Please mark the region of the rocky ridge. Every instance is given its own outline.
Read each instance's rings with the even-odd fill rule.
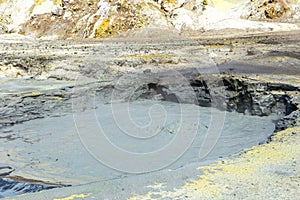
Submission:
[[[86,1],[62,0],[34,0],[28,1],[20,0],[16,1],[8,0],[4,0],[0,2],[1,17],[0,20],[0,33],[17,33],[50,39],[75,38],[73,39],[108,37],[115,36],[128,31],[141,29],[147,27],[156,27],[173,29],[186,34],[198,34],[206,31],[228,29],[236,29],[244,31],[260,31],[260,32],[285,30],[285,31],[298,29],[300,4],[298,0],[278,0],[268,1],[264,0],[246,1],[194,0],[190,1],[180,0],[151,0],[143,1],[129,0],[107,1],[103,0],[99,1],[92,0]]]

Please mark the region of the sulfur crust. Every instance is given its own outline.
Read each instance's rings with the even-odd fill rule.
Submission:
[[[287,165],[287,163],[295,158],[300,159],[300,126],[299,121],[296,127],[286,129],[275,134],[272,139],[272,142],[262,145],[253,147],[235,159],[231,159],[223,161],[207,166],[202,166],[197,168],[201,173],[198,179],[186,182],[182,188],[176,189],[173,191],[169,191],[161,189],[158,191],[151,191],[143,195],[137,195],[130,198],[127,200],[153,199],[152,195],[158,195],[162,198],[179,198],[183,196],[188,196],[192,199],[207,198],[222,199],[222,194],[232,192],[227,188],[231,188],[231,183],[247,183],[251,183],[257,186],[261,185],[265,181],[270,181],[271,177],[265,173],[274,166],[282,166]]]

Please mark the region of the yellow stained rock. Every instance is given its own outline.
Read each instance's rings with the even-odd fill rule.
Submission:
[[[189,196],[193,199],[222,199],[222,194],[232,192],[232,187],[241,184],[251,184],[258,187],[262,183],[267,184],[268,180],[270,183],[270,175],[266,173],[274,166],[282,166],[286,165],[295,158],[300,159],[300,135],[299,137],[300,127],[296,126],[277,133],[272,138],[272,142],[262,145],[253,147],[246,152],[236,158],[218,162],[218,163],[207,166],[203,166],[196,168],[202,172],[202,173],[197,180],[191,180],[185,184],[182,188],[176,189],[172,191],[160,189],[156,191],[151,191],[143,195],[137,195],[130,198],[127,200],[139,200],[143,199],[146,200],[152,199],[153,194],[158,195],[163,199],[164,197],[174,199],[180,199],[184,196]]]
[[[142,59],[146,61],[150,61],[151,59],[166,58],[178,57],[174,54],[142,54],[138,55],[131,55],[123,56],[119,56],[119,58],[130,59]]]
[[[110,19],[108,18],[104,18],[106,19],[103,19],[102,23],[99,25],[95,31],[95,38],[103,37],[106,36],[110,35],[109,32]]]
[[[87,197],[91,195],[92,194],[74,194],[68,197],[60,198],[55,198],[52,200],[69,200],[82,199]]]
[[[62,5],[62,0],[53,0],[55,5],[63,6]]]
[[[212,0],[212,3],[214,7],[220,10],[226,10],[231,8],[235,6],[236,5],[235,3],[224,0]]]
[[[232,160],[225,164],[221,162],[208,166],[198,167],[199,170],[203,171],[203,175],[199,176],[199,180],[193,180],[185,185],[184,188],[190,190],[194,190],[196,189],[203,193],[208,191],[214,196],[218,196],[218,193],[221,193],[222,189],[222,183],[219,183],[219,180],[236,180],[234,181],[252,180],[253,183],[259,181],[259,176],[263,175],[263,171],[264,167],[271,165],[284,163],[286,160],[290,160],[295,156],[299,156],[299,151],[297,154],[296,150],[300,148],[300,144],[298,143],[294,144],[291,146],[282,142],[288,138],[288,141],[291,141],[290,137],[296,132],[300,133],[300,127],[295,127],[277,133],[273,138],[273,142],[263,145],[254,147],[249,150],[239,158]]]
[[[167,2],[172,4],[176,3],[176,0],[167,0]]]
[[[35,4],[37,5],[41,5],[45,0],[35,0]]]
[[[53,0],[53,2],[55,5],[59,5],[62,6],[62,0]],[[35,0],[35,4],[37,5],[41,5],[42,3],[46,1],[47,0]],[[6,0],[0,0],[0,2],[4,1],[3,2]]]

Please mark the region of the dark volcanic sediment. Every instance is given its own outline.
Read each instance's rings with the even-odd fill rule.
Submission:
[[[287,92],[297,91],[299,84],[292,79],[297,79],[299,72],[300,55],[297,32],[289,34],[260,35],[224,39],[174,40],[149,43],[149,41],[136,43],[117,41],[113,42],[105,41],[98,42],[44,41],[29,39],[16,40],[13,44],[9,39],[4,39],[0,54],[1,60],[0,65],[2,80],[1,122],[2,126],[21,122],[40,117],[60,115],[52,112],[56,106],[61,113],[70,111],[70,105],[65,101],[71,98],[74,86],[78,89],[81,83],[83,90],[101,90],[109,93],[109,90],[114,89],[116,83],[120,78],[124,79],[123,88],[130,87],[130,80],[126,82],[126,76],[130,79],[139,79],[138,84],[158,84],[163,81],[172,85],[172,74],[179,73],[185,76],[199,94],[198,104],[209,106],[209,93],[221,86],[228,93],[226,98],[223,91],[218,92],[226,102],[227,111],[234,110],[256,115],[267,115],[274,113],[288,114],[295,109]],[[211,83],[213,88],[204,88],[203,81],[217,82]],[[217,79],[207,78],[205,74],[215,74],[220,74]],[[19,78],[15,81],[7,81],[6,78]],[[275,82],[264,80],[264,77],[275,80]],[[283,91],[283,94],[272,94],[272,90],[276,93]],[[228,72],[234,76],[226,75],[220,75]],[[204,75],[202,80],[198,74]],[[19,79],[33,79],[32,81]]]

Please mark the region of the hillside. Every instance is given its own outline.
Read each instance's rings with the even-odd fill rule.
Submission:
[[[75,39],[107,37],[115,36],[130,30],[138,30],[146,27],[150,27],[174,29],[182,33],[196,34],[203,32],[214,30],[232,29],[246,31],[285,31],[298,29],[300,4],[298,0],[274,0],[270,1],[262,0],[245,0],[241,1],[233,0],[224,1],[220,0],[148,0],[144,1],[132,0],[113,0],[115,1],[102,0],[98,1],[94,0],[83,1],[73,0],[0,0],[0,33],[16,33],[38,37],[57,39],[71,38]]]

